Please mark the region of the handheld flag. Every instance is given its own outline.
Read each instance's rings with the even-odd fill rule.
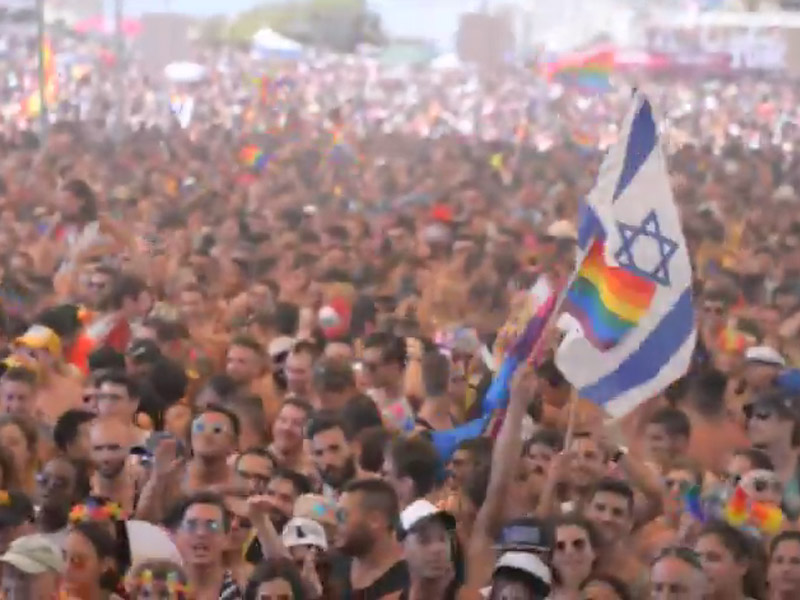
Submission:
[[[483,415],[490,414],[495,410],[504,409],[509,399],[511,381],[516,369],[528,359],[544,332],[545,326],[556,307],[557,295],[545,277],[541,277],[530,293],[532,301],[537,302],[536,307],[524,328],[505,356],[483,400]]]
[[[613,417],[623,416],[683,375],[689,366],[696,340],[692,302],[692,276],[689,256],[671,190],[651,105],[645,97],[637,95],[617,143],[610,150],[600,169],[596,186],[589,195],[579,234],[579,245],[582,255],[574,280],[567,291],[565,309],[570,318],[570,331],[558,349],[556,360],[559,369],[576,389],[579,396],[600,405]]]

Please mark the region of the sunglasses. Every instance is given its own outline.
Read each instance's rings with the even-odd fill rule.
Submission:
[[[181,522],[181,529],[185,532],[194,534],[202,532],[214,534],[218,533],[222,531],[222,525],[220,521],[216,520],[204,520],[191,518]]]
[[[561,540],[556,542],[555,546],[557,552],[565,552],[568,548],[572,548],[575,552],[583,552],[588,546],[588,541],[583,538],[578,538],[569,542]]]
[[[192,425],[192,432],[199,434],[207,432],[217,435],[219,435],[227,432],[227,427],[221,423],[214,423],[210,424],[201,419],[196,419]]]
[[[693,483],[686,480],[669,478],[664,478],[664,484],[668,491],[677,491],[682,494],[685,494],[692,487]]]

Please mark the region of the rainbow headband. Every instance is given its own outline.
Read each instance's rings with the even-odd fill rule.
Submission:
[[[177,571],[171,571],[167,572],[165,577],[160,577],[156,578],[154,572],[150,569],[145,569],[135,578],[129,579],[129,588],[152,586],[156,579],[164,581],[170,598],[178,597],[181,595],[189,595],[191,591],[191,586],[182,582],[180,575]]]
[[[103,505],[95,505],[79,504],[74,506],[70,512],[69,519],[69,523],[77,523],[89,521],[123,521],[127,519],[127,514],[118,503],[108,503]]]

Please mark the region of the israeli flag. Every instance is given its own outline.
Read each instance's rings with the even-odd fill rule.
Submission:
[[[596,185],[587,198],[585,214],[579,232],[580,262],[573,285],[583,284],[583,299],[588,298],[580,320],[565,313],[559,323],[567,333],[556,354],[556,364],[582,398],[593,401],[613,417],[620,417],[656,395],[687,371],[695,347],[696,335],[692,299],[692,275],[689,255],[672,192],[651,104],[643,95],[637,94],[616,143],[609,151],[600,169]],[[589,326],[605,333],[616,326],[621,335],[611,347],[600,347],[586,335]],[[595,253],[594,271],[582,267],[592,244],[602,242],[604,251]],[[626,281],[637,285],[619,285]]]

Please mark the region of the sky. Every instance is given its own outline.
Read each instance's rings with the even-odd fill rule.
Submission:
[[[451,42],[457,28],[458,18],[461,13],[482,6],[483,0],[369,0],[370,7],[382,16],[386,29],[393,35],[422,37],[436,40],[446,45]],[[134,15],[146,12],[169,10],[200,16],[208,16],[216,14],[235,14],[265,1],[263,0],[124,0],[127,14]],[[107,4],[113,4],[113,0],[106,0]]]

